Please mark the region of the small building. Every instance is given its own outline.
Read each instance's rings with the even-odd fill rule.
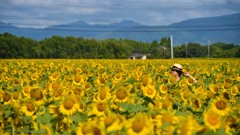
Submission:
[[[134,59],[132,60],[137,59],[144,59],[142,60],[147,59],[147,56],[151,54],[148,54],[136,53],[132,53],[129,57],[129,59]]]

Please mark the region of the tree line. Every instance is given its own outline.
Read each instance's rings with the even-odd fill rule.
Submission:
[[[150,59],[166,59],[171,58],[170,38],[166,37],[161,38],[159,42],[155,40],[151,43],[126,39],[107,39],[103,40],[91,39],[87,39],[80,37],[67,36],[65,37],[57,36],[53,36],[39,41],[24,37],[19,37],[14,35],[10,33],[4,33],[0,35],[0,58],[22,58],[26,59],[37,58],[45,59],[54,58],[86,59],[127,59],[132,53],[136,53],[151,54],[147,57]],[[216,43],[209,45],[201,45],[198,43],[190,43],[174,46],[174,58],[203,58],[207,57],[216,58],[233,58],[240,57],[240,45],[229,44],[225,43]]]

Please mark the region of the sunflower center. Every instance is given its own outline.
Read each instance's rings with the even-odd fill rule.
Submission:
[[[148,78],[143,78],[142,82],[143,86],[147,86],[148,82]]]
[[[63,104],[64,108],[68,110],[69,110],[73,107],[74,103],[72,100],[66,100]]]
[[[148,88],[147,90],[147,94],[150,95],[152,95],[154,92],[152,88]]]
[[[34,108],[34,104],[32,103],[28,103],[27,105],[27,109],[30,113],[31,112],[35,110]]]
[[[230,88],[230,84],[229,83],[225,83],[224,86],[225,89],[229,89]]]
[[[213,125],[217,125],[219,123],[218,118],[218,116],[214,115],[210,115],[212,116],[208,116],[207,120],[209,124]]]
[[[217,108],[217,109],[222,110],[224,110],[226,107],[226,102],[222,101],[217,101],[219,102],[215,102],[217,103],[215,104]]]
[[[54,90],[53,93],[54,98],[55,97],[59,97],[61,95],[59,91],[58,90]]]
[[[20,82],[16,79],[14,79],[14,84],[18,84]]]
[[[29,91],[29,89],[30,88],[26,87],[23,89],[24,93],[28,93]]]
[[[138,119],[139,120],[135,120],[132,124],[132,129],[134,132],[139,133],[144,127],[144,123]]]
[[[167,86],[163,85],[165,86],[162,86],[162,91],[167,91]]]
[[[196,99],[194,99],[194,104],[198,109],[200,106],[200,104],[198,100]]]
[[[35,98],[37,100],[41,100],[43,97],[43,95],[40,89],[33,89],[31,92],[31,98]]]
[[[54,90],[56,90],[60,87],[56,84],[52,84],[52,89]]]
[[[188,92],[184,92],[183,94],[183,98],[186,99],[189,97],[189,93]]]
[[[81,81],[81,76],[76,76],[75,78],[75,82],[78,83]]]
[[[105,110],[106,106],[104,103],[98,103],[97,106],[98,111],[103,112]]]
[[[92,129],[94,135],[101,135],[101,130],[97,127],[93,126]]]
[[[167,101],[166,101],[162,103],[162,105],[164,108],[168,108],[171,104]]]
[[[218,88],[216,87],[214,87],[214,92],[218,92]]]
[[[225,99],[230,100],[229,94],[226,92],[223,93]]]
[[[54,73],[52,76],[53,78],[57,78],[57,74]]]
[[[15,100],[19,98],[19,93],[15,91],[14,93],[13,91],[13,97]]]
[[[104,123],[106,127],[111,126],[109,125],[113,125],[111,124],[115,121],[114,120],[112,117],[108,116],[109,117],[105,118]]]
[[[119,79],[120,79],[121,75],[120,74],[116,74],[116,78]]]
[[[101,84],[105,84],[105,79],[104,78],[100,78],[100,82]]]
[[[99,94],[100,99],[103,100],[106,98],[107,94],[105,91],[106,90],[101,90]]]
[[[117,91],[116,95],[119,100],[122,100],[126,98],[127,94],[127,92],[125,90],[121,89]]]
[[[90,87],[90,86],[87,82],[85,85],[85,89],[91,88]]]
[[[9,93],[5,93],[3,96],[4,101],[8,102],[11,98],[11,97]]]

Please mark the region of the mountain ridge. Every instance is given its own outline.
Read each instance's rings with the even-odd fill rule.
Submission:
[[[15,35],[20,36],[31,38],[37,40],[41,40],[55,35],[58,36],[71,36],[87,38],[104,39],[110,38],[123,39],[128,39],[149,42],[151,42],[155,40],[159,41],[163,37],[169,37],[171,34],[173,37],[173,42],[175,45],[179,44],[183,44],[187,42],[197,42],[203,44],[207,44],[208,41],[215,42],[223,42],[236,44],[240,44],[240,13],[233,14],[213,17],[197,18],[189,19],[179,22],[174,23],[167,25],[159,25],[153,26],[143,25],[133,21],[129,20],[125,20],[109,24],[89,24],[83,21],[74,22],[67,24],[50,26],[46,28],[39,29],[29,28],[19,28],[10,24],[6,23],[0,22],[0,33],[8,32]]]

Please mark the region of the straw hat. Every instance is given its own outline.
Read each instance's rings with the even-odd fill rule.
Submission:
[[[183,72],[182,71],[182,65],[181,65],[177,63],[175,63],[171,68],[171,70],[175,70]]]

